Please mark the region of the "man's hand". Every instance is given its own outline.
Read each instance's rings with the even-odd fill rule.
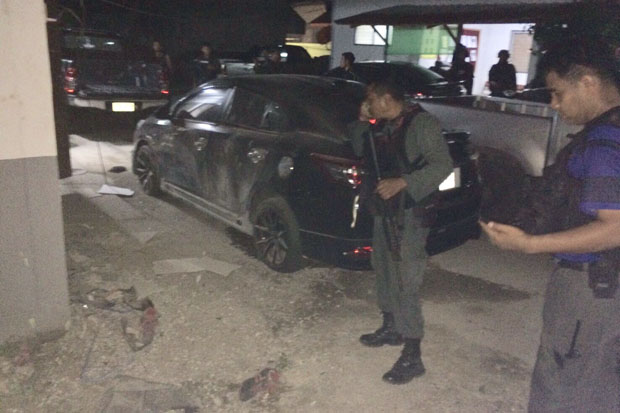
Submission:
[[[488,236],[493,244],[503,249],[519,251],[527,253],[531,253],[531,240],[532,236],[518,228],[513,226],[491,222],[488,223],[480,222],[481,227]]]
[[[407,187],[407,183],[404,179],[399,177],[400,178],[389,178],[380,180],[377,185],[376,191],[382,199],[386,200],[391,198],[397,194],[402,190]]]

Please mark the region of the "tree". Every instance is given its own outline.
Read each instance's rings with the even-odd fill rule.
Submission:
[[[600,50],[601,53],[614,53],[619,57],[620,47],[620,7],[616,1],[593,1],[576,5],[571,13],[561,14],[555,19],[537,23],[530,28],[534,35],[534,41],[539,47],[531,52],[535,56],[539,56],[547,50],[554,48],[556,44],[581,42],[590,43],[602,42],[608,46],[608,50]],[[544,79],[539,79],[537,75],[534,80],[530,83],[530,87],[544,85]]]
[[[531,29],[534,33],[534,39],[540,47],[541,52],[556,44],[566,42],[596,40],[603,40],[615,50],[620,46],[620,26],[619,22],[620,8],[616,2],[600,2],[582,4],[576,7],[573,12],[563,16],[558,16],[557,20],[547,21],[535,24]],[[610,5],[604,7],[606,3]]]

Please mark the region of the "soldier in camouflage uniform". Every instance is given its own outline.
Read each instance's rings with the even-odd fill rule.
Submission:
[[[416,212],[416,204],[429,196],[452,171],[452,161],[438,121],[418,106],[407,106],[402,91],[389,82],[379,82],[368,87],[367,96],[360,110],[360,120],[350,125],[352,145],[357,155],[364,157],[369,173],[364,180],[366,188],[361,191],[367,194],[360,202],[374,214],[372,265],[377,275],[376,283],[379,308],[383,315],[383,325],[373,333],[361,335],[360,340],[365,346],[376,347],[384,345],[404,345],[401,356],[394,365],[383,377],[385,381],[395,384],[405,383],[424,373],[425,369],[421,359],[420,344],[424,333],[419,291],[427,259],[425,248],[428,227]],[[399,234],[386,232],[386,213],[396,224],[391,227]],[[376,150],[374,156],[370,146],[371,136]],[[378,174],[372,167],[375,161],[380,170]],[[398,237],[397,245],[389,238]],[[375,119],[375,124],[368,123],[370,119]]]

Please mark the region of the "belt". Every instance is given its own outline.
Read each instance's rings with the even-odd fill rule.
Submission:
[[[578,262],[566,260],[558,260],[557,265],[558,267],[570,269],[578,271],[582,271],[587,272],[590,264],[592,263],[587,262]]]

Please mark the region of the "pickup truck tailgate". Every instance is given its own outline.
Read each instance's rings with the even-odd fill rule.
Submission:
[[[114,59],[85,59],[74,63],[78,73],[78,89],[80,96],[89,97],[128,97],[135,98],[159,96],[161,92],[160,83],[160,73],[161,69],[160,65],[138,62],[130,62]]]

